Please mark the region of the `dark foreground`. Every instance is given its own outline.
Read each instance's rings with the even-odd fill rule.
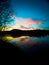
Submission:
[[[9,43],[6,42],[2,40],[0,40],[0,54],[4,54],[2,55],[6,54],[4,55],[10,55],[11,56],[12,55],[16,57],[21,57],[26,58],[24,57],[28,58],[27,57],[31,58],[39,56],[42,57],[40,56],[45,56],[45,57],[49,56],[49,45],[45,45],[44,47],[32,52],[33,53],[29,54],[23,52],[18,48]]]

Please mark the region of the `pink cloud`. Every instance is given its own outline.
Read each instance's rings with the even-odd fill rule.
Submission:
[[[33,24],[36,25],[42,25],[43,24],[42,21],[38,20],[33,20],[30,18],[24,18],[16,17],[15,15],[11,15],[9,16],[15,20],[15,24],[18,24],[24,26],[28,26]]]
[[[19,21],[21,20],[17,21],[16,20],[16,24],[23,25],[24,26],[28,26],[33,24],[38,25],[36,24],[41,25],[42,25],[42,22],[41,21],[37,21],[30,19],[29,19],[24,22]]]
[[[26,22],[29,24],[42,24],[42,22],[40,21],[36,21],[31,19]]]

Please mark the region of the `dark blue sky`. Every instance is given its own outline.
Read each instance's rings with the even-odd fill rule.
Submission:
[[[47,0],[12,0],[11,2],[11,6],[13,10],[13,12],[17,17],[28,18],[32,18],[34,20],[39,20],[43,22],[43,25],[37,25],[36,27],[42,28],[46,28],[44,29],[49,28],[49,2],[48,4]],[[32,26],[33,26],[33,25],[32,24]],[[35,26],[34,25],[34,27],[35,27]]]

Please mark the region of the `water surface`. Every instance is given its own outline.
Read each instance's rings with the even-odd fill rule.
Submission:
[[[26,52],[31,52],[35,50],[40,49],[45,47],[48,48],[49,46],[49,36],[48,35],[43,37],[35,37],[25,36],[17,37],[13,38],[12,36],[8,35],[4,37],[3,36],[3,40],[4,40],[19,48],[23,51]]]

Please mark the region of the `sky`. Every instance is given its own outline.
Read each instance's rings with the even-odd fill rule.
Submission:
[[[44,29],[48,29],[49,31],[49,2],[46,0],[11,0],[10,2],[11,6],[10,6],[13,12],[13,14],[14,15],[10,16],[13,20],[14,21],[10,21],[12,22],[8,24],[7,22],[7,26],[15,27],[16,29],[17,26],[21,27],[22,26],[30,28],[37,28],[42,29],[40,28]],[[10,0],[8,0],[8,1],[9,1]]]
[[[47,2],[47,0],[13,0],[11,1],[11,5],[14,15],[17,19],[15,19],[16,20],[18,19],[18,20],[16,24],[18,23],[23,25],[23,22],[25,27],[25,24],[27,24],[27,23],[24,23],[24,22],[28,21],[26,19],[29,19],[30,23],[33,25],[30,25],[27,27],[44,28],[44,29],[49,29],[49,3]],[[37,23],[38,20],[39,24]],[[35,25],[34,22],[36,22]],[[13,17],[14,20],[14,17]],[[21,19],[21,21],[20,20]],[[31,22],[32,21],[32,23]],[[26,21],[25,20],[26,20]],[[18,21],[19,21],[19,22]],[[41,24],[40,24],[41,23]],[[27,26],[27,25],[26,26]]]

